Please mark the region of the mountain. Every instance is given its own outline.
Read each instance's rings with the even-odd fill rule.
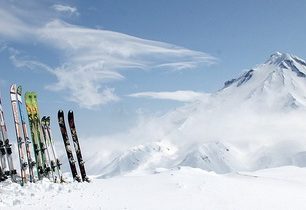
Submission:
[[[140,169],[144,170],[153,169],[157,167],[166,166],[168,158],[175,152],[175,148],[170,145],[163,143],[158,142],[154,142],[146,145],[140,145],[132,148],[117,157],[109,164],[102,169],[102,173],[98,178],[106,178],[121,175],[133,171]]]
[[[222,98],[226,98],[229,96],[239,101],[251,101],[251,103],[256,103],[261,102],[274,108],[297,108],[306,105],[306,96],[305,92],[306,88],[306,62],[296,56],[285,53],[275,52],[277,53],[272,54],[266,62],[244,73],[239,77],[225,82],[224,87],[215,94]]]
[[[244,169],[244,167],[240,165],[240,161],[236,159],[237,157],[237,151],[232,151],[232,148],[229,147],[220,142],[209,142],[209,143],[201,145],[188,153],[184,159],[179,165],[182,166],[188,166],[196,168],[200,168],[207,171],[213,171],[217,173],[227,173],[241,169]]]
[[[224,87],[214,93],[209,94],[195,102],[180,107],[162,116],[139,125],[136,130],[144,134],[146,139],[151,138],[159,143],[149,143],[137,146],[121,154],[106,166],[99,170],[102,178],[110,177],[140,170],[153,170],[158,167],[171,168],[179,166],[188,166],[218,173],[226,173],[244,170],[256,170],[287,165],[306,166],[306,62],[294,55],[276,52],[269,57],[267,61],[243,73],[238,77],[225,82]],[[170,146],[164,142],[171,142]]]

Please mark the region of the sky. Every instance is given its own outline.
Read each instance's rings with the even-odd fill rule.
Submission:
[[[218,91],[225,81],[238,76],[244,71],[264,62],[275,51],[291,53],[305,59],[306,55],[305,40],[306,2],[301,0],[294,1],[278,0],[261,0],[253,1],[247,0],[215,1],[197,0],[185,1],[181,0],[155,1],[132,0],[66,1],[35,0],[21,1],[12,0],[8,1],[0,0],[0,86],[7,120],[11,125],[12,115],[9,100],[9,88],[12,83],[22,84],[24,91],[34,91],[38,93],[41,115],[50,115],[55,136],[59,136],[56,116],[59,109],[74,110],[80,135],[94,137],[124,132],[135,126],[146,116],[158,116],[192,101],[203,94]],[[9,129],[12,134],[13,127],[9,125]]]

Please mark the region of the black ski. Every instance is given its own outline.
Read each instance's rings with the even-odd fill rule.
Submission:
[[[81,151],[75,125],[74,116],[73,111],[70,110],[68,113],[68,119],[69,125],[71,132],[72,138],[78,161],[81,174],[82,180],[85,181],[89,182],[89,178],[86,175],[86,173],[84,163],[85,163],[82,157]]]
[[[70,166],[73,178],[75,180],[79,182],[81,182],[81,180],[77,172],[77,168],[76,167],[75,162],[72,151],[68,136],[66,127],[64,117],[64,112],[61,110],[59,110],[58,113],[58,121],[60,129],[64,143],[66,151],[67,156],[69,161]]]

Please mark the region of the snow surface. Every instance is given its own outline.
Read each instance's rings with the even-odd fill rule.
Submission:
[[[128,132],[114,137],[109,136],[107,142],[130,142],[122,150],[114,152],[114,156],[109,155],[109,159],[105,156],[89,166],[92,173],[104,178],[122,175],[140,169],[151,171],[158,167],[171,168],[179,166],[188,166],[218,173],[226,173],[238,171],[251,171],[268,168],[291,165],[300,166],[306,166],[306,126],[305,122],[306,116],[306,63],[298,57],[284,53],[276,52],[267,61],[245,72],[241,76],[226,82],[224,87],[215,93],[205,94],[196,101],[185,105],[162,116],[144,120]],[[93,145],[91,151],[100,144],[100,148],[107,148],[106,143],[98,143],[98,145]],[[91,159],[97,159],[100,155],[96,153]],[[105,150],[101,150],[101,154],[105,154]]]
[[[45,180],[37,184],[30,184],[22,188],[17,184],[12,184],[8,182],[0,184],[0,206],[1,210],[12,209],[29,209],[33,210],[50,209],[77,209],[134,210],[151,210],[163,209],[172,210],[200,209],[221,210],[233,209],[237,210],[242,209],[246,209],[250,210],[255,209],[276,209],[280,210],[285,209],[305,209],[306,187],[306,169],[291,166],[262,170],[254,172],[246,172],[232,173],[224,175],[193,168],[185,167],[170,170],[162,169],[155,170],[155,174],[148,174],[140,172],[107,179],[93,179],[92,183],[85,183],[55,184]]]
[[[234,79],[227,81],[222,89],[214,93],[204,94],[197,100],[176,109],[162,116],[145,118],[135,127],[124,133],[95,139],[87,139],[87,144],[82,145],[84,157],[88,160],[86,164],[89,174],[93,175],[92,183],[53,184],[46,180],[23,187],[9,182],[0,183],[0,209],[145,209],[291,209],[305,209],[306,187],[306,169],[301,167],[306,167],[306,62],[296,56],[276,52],[264,63],[253,68]],[[67,165],[63,164],[63,168],[67,171]]]

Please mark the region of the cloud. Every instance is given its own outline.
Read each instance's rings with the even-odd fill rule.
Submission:
[[[9,57],[11,61],[16,67],[21,68],[27,68],[33,70],[41,70],[46,71],[50,73],[53,73],[53,69],[47,65],[41,62],[31,59],[23,57],[22,58],[21,52],[12,47],[8,47],[8,50],[10,54],[10,57]]]
[[[102,87],[101,83],[102,84],[108,81],[117,80],[123,79],[123,76],[115,72],[111,71],[104,70],[97,62],[94,66],[90,65],[76,66],[74,68],[71,66],[63,66],[53,70],[52,73],[58,78],[58,82],[56,84],[48,85],[47,87],[49,90],[58,91],[68,90],[70,95],[67,99],[78,104],[82,107],[90,109],[111,102],[118,101],[119,97],[114,93],[115,89],[113,88]]]
[[[0,53],[6,50],[7,50],[8,46],[6,45],[8,44],[4,42],[0,42]]]
[[[64,21],[54,18],[57,14],[45,14],[40,18],[35,17],[35,14],[25,14],[21,6],[4,6],[0,4],[2,6],[0,10],[0,37],[4,37],[5,41],[24,42],[29,42],[29,44],[42,45],[46,46],[56,51],[60,61],[56,64],[47,64],[34,59],[28,58],[17,53],[12,53],[10,58],[14,65],[18,67],[25,67],[34,70],[44,70],[52,75],[57,79],[56,83],[47,85],[48,90],[58,91],[66,93],[68,100],[78,103],[81,107],[92,108],[121,99],[115,93],[115,89],[109,86],[111,82],[125,79],[124,72],[130,69],[147,70],[153,70],[180,71],[187,70],[204,65],[209,65],[214,64],[217,60],[216,58],[203,52],[191,50],[171,44],[155,41],[143,39],[125,34],[106,30],[89,28],[70,24]],[[52,7],[58,11],[77,11],[76,8],[57,4]],[[40,5],[36,8],[44,7]]]
[[[200,98],[207,96],[207,94],[191,91],[177,91],[173,92],[143,92],[131,94],[128,96],[133,97],[139,98],[141,97],[154,99],[171,100],[183,102],[192,102],[197,100]]]
[[[68,90],[70,94],[69,100],[76,102],[82,107],[91,108],[113,101],[117,101],[120,98],[114,94],[114,89],[104,88],[105,84],[113,81],[125,79],[121,72],[130,69],[138,69],[142,70],[155,69],[180,70],[189,69],[202,64],[211,64],[217,61],[214,57],[202,52],[194,51],[173,45],[155,41],[147,40],[116,32],[98,29],[93,29],[69,24],[59,20],[54,20],[39,30],[39,39],[43,42],[61,51],[65,61],[63,65],[53,70],[53,74],[57,77],[58,82],[54,85],[49,85],[48,88],[56,91]]]
[[[0,36],[4,37],[11,40],[12,39],[16,40],[17,39],[25,39],[31,32],[32,34],[31,28],[29,25],[17,17],[13,14],[7,11],[2,8],[0,8]]]
[[[71,16],[72,15],[77,15],[77,16],[79,15],[78,11],[76,7],[68,6],[69,5],[54,4],[52,7],[54,10],[58,12],[67,14]]]
[[[174,145],[178,148],[178,153],[174,154],[172,162],[174,166],[183,160],[187,154],[202,145],[206,145],[212,142],[218,142],[227,146],[231,155],[239,160],[239,167],[244,167],[243,170],[256,170],[269,167],[276,167],[284,165],[299,165],[295,161],[301,155],[303,163],[306,149],[305,140],[306,136],[305,131],[305,125],[306,111],[304,106],[302,109],[292,109],[290,112],[273,107],[268,107],[265,101],[261,103],[266,104],[265,108],[260,105],[255,103],[251,104],[246,101],[242,102],[234,98],[228,98],[220,97],[213,93],[208,100],[190,103],[169,112],[161,116],[144,116],[139,120],[138,124],[127,131],[108,136],[98,137],[90,137],[87,146],[87,151],[92,151],[100,145],[107,145],[93,155],[89,153],[85,155],[94,161],[98,156],[99,162],[92,164],[90,170],[94,172],[101,172],[101,165],[105,165],[111,161],[116,155],[125,152],[127,148],[139,145],[146,145],[153,142],[165,142]],[[227,156],[222,153],[216,153],[212,150],[208,150],[208,154],[218,157],[225,157],[225,161],[228,161]],[[235,162],[227,162],[232,166]],[[111,145],[106,144],[110,141]]]
[[[217,61],[214,57],[202,52],[194,51],[166,43],[142,39],[121,33],[98,29],[93,29],[69,24],[59,20],[55,20],[48,23],[45,27],[40,30],[41,38],[45,41],[50,43],[54,46],[66,51],[70,61],[76,63],[89,63],[99,61],[99,62],[103,61],[105,68],[109,69],[136,68],[145,69],[162,67],[186,69],[202,63],[208,64],[212,64]],[[192,66],[189,64],[191,63],[195,64]]]

